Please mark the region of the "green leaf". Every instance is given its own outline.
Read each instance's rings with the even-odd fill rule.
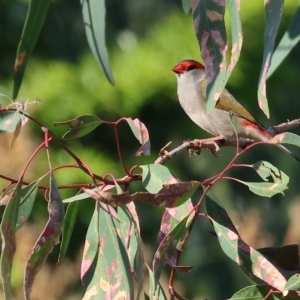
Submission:
[[[192,7],[194,23],[194,26],[198,42],[201,50],[201,54],[204,61],[208,84],[206,92],[207,98],[207,113],[211,112],[215,106],[220,94],[223,90],[226,84],[225,78],[226,72],[226,58],[225,58],[227,46],[227,37],[224,19],[225,9],[225,1],[202,0],[204,1],[192,1]]]
[[[155,283],[154,274],[147,264],[146,263],[147,270],[148,268],[149,278],[149,299],[162,300],[167,300],[167,298],[162,287],[160,283],[157,284]]]
[[[30,215],[35,201],[38,188],[38,183],[39,185],[40,180],[37,180],[21,190],[21,196],[20,194],[21,199],[20,203],[21,203],[18,210],[18,214],[16,224],[16,230],[20,229],[22,226],[28,219]]]
[[[186,14],[188,14],[191,8],[191,0],[182,0],[182,6],[185,13]]]
[[[229,11],[231,23],[231,28],[232,46],[230,63],[227,69],[225,83],[227,82],[240,56],[240,52],[242,47],[243,40],[243,36],[240,15],[240,0],[227,0],[226,3],[227,6]]]
[[[267,179],[271,176],[274,182],[278,183],[282,183],[287,185],[289,182],[289,177],[283,172],[268,162],[266,161],[259,161],[255,163],[252,166],[254,169],[258,174],[264,181],[270,181]]]
[[[50,195],[48,205],[48,211],[49,217],[47,223],[38,239],[35,244],[33,248],[32,252],[28,260],[25,268],[24,291],[25,300],[30,299],[30,294],[34,278],[36,274],[40,269],[46,260],[48,256],[52,251],[53,247],[59,242],[59,238],[61,234],[63,224],[64,214],[64,207],[53,175],[51,172],[50,179]]]
[[[285,290],[289,290],[298,291],[300,290],[300,275],[298,274],[294,274],[296,275],[291,276],[287,282],[285,286]]]
[[[105,42],[105,16],[106,12],[104,0],[81,0],[82,10],[86,33],[88,42],[94,56],[101,67],[107,78],[114,85],[114,80],[111,69],[109,63],[108,53]]]
[[[33,50],[42,27],[48,10],[49,5],[52,0],[31,0],[29,6],[28,12],[26,18],[25,23],[20,41],[18,47],[16,59],[14,67],[13,97],[13,99],[16,99],[21,85],[26,66],[29,58]]]
[[[145,125],[138,119],[125,118],[125,119],[129,125],[133,133],[138,140],[142,146],[136,153],[136,156],[141,156],[139,155],[143,154],[146,156],[150,155],[150,149],[151,147],[149,138],[149,134],[147,129]]]
[[[159,192],[163,187],[163,185],[168,183],[169,184],[178,182],[178,181],[171,173],[167,167],[157,164],[150,164],[148,165],[141,165],[140,167],[142,170],[142,183],[144,187],[145,187],[147,191],[154,194]]]
[[[268,71],[267,78],[269,78],[278,67],[284,60],[293,48],[296,46],[300,39],[300,7],[298,7],[297,11],[296,11],[286,32],[282,38],[275,51],[274,52],[273,57],[272,55],[271,65]]]
[[[20,121],[23,126],[27,121],[27,118],[18,112],[16,111],[1,111],[0,114],[0,134],[4,132],[15,132],[20,125]]]
[[[281,20],[284,0],[265,0],[265,12],[266,24],[264,34],[264,47],[263,60],[259,79],[258,88],[258,100],[259,106],[268,118],[270,116],[267,97],[266,90],[266,81],[268,69],[269,69],[275,41]]]
[[[284,291],[286,280],[282,274],[278,270],[267,258],[247,244],[242,240],[226,211],[219,205],[220,201],[209,191],[206,203],[207,211],[215,231],[221,247],[225,254],[243,269],[243,270],[252,280],[260,282],[261,280],[280,291]]]
[[[62,232],[62,238],[60,246],[60,251],[58,259],[58,264],[64,258],[68,248],[71,236],[72,235],[75,223],[78,213],[79,206],[79,202],[77,201],[69,204],[66,210],[63,227]]]
[[[18,182],[5,209],[2,219],[0,228],[1,232],[2,250],[0,261],[1,277],[2,284],[4,296],[7,300],[11,299],[11,271],[12,263],[15,252],[16,246],[15,239],[16,227],[15,225],[17,221],[18,211],[20,201],[21,197],[21,189],[22,185],[23,177],[21,177]]]
[[[271,197],[277,194],[282,193],[283,195],[283,191],[287,189],[288,189],[287,184],[283,183],[265,182],[252,182],[238,181],[240,182],[247,186],[248,186],[249,190],[258,195],[264,197]]]
[[[248,286],[235,293],[229,300],[240,300],[244,299],[244,300],[248,299],[255,300],[264,300],[269,293],[270,291],[270,286],[268,285],[251,285],[253,286]],[[282,296],[273,294],[267,297],[267,299],[274,300],[286,299],[290,297],[286,298]]]
[[[279,134],[273,137],[270,142],[277,144],[287,144],[294,145],[300,147],[300,136],[297,135],[289,132],[285,132],[280,134]]]
[[[71,120],[60,122],[55,122],[53,126],[57,126],[66,125],[70,127],[70,130],[65,133],[62,138],[65,139],[72,139],[81,137],[91,132],[103,122],[99,117],[92,115],[82,115]]]
[[[124,244],[121,240],[117,230],[121,226],[115,222],[121,222],[111,215],[116,213],[110,206],[99,203],[99,218],[98,229],[99,235],[92,238],[97,242],[92,242],[97,252],[95,258],[91,261],[92,257],[89,258],[90,262],[87,266],[93,264],[93,273],[88,283],[84,283],[86,287],[83,299],[133,299],[133,284],[130,264]],[[117,289],[113,289],[110,287],[118,287]]]

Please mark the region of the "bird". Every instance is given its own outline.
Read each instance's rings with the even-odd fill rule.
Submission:
[[[243,139],[266,142],[270,141],[273,137],[255,119],[234,97],[234,96],[225,89],[221,92],[214,108],[211,113],[207,114],[206,107],[206,98],[207,80],[204,65],[197,61],[191,59],[187,59],[177,63],[172,70],[175,74],[177,79],[177,92],[180,105],[191,120],[201,128],[216,137],[219,137],[229,141],[234,141],[236,138]],[[293,153],[281,144],[274,144],[279,148],[300,162],[300,159]],[[233,126],[235,123],[235,129]]]

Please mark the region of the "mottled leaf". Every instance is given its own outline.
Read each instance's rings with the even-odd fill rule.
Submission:
[[[30,0],[28,12],[26,18],[25,23],[20,41],[18,46],[17,55],[15,62],[14,69],[13,97],[13,99],[16,99],[19,91],[25,70],[26,65],[31,54],[33,50],[42,27],[48,10],[49,5],[52,0]]]
[[[241,267],[246,274],[254,281],[261,280],[265,282],[269,285],[281,291],[283,291],[287,280],[284,277],[278,270],[269,260],[242,240],[227,213],[218,203],[219,201],[210,191],[206,203],[208,215],[209,215],[221,247],[225,254]]]
[[[289,177],[283,172],[268,162],[266,161],[259,161],[252,165],[252,166],[254,169],[258,174],[264,181],[269,181],[268,177],[269,178],[270,176],[273,180],[273,182],[286,184],[286,186],[289,182]]]
[[[284,0],[265,0],[265,12],[266,24],[264,34],[264,49],[262,65],[259,79],[258,88],[258,98],[259,106],[268,118],[270,117],[267,97],[266,84],[267,73],[271,63],[271,59],[278,30],[281,20]]]
[[[232,41],[231,58],[230,63],[227,69],[225,82],[227,82],[239,58],[241,49],[242,47],[243,40],[243,36],[240,15],[240,0],[227,0],[226,3],[227,6],[229,11],[231,23],[231,33]]]
[[[216,1],[212,0],[204,0],[200,1],[191,1],[194,23],[194,27],[201,51],[201,55],[204,61],[208,83],[206,92],[207,98],[207,112],[210,113],[213,109],[218,99],[226,84],[225,80],[226,72],[226,63],[227,37],[224,19],[225,9],[225,0],[220,0]]]
[[[64,258],[68,248],[71,236],[72,235],[75,223],[78,213],[79,206],[79,202],[77,201],[69,204],[66,210],[63,226],[62,233],[62,238],[60,246],[60,251],[58,259],[58,264]]]
[[[109,212],[111,208],[99,202],[99,225],[98,223],[99,236],[93,237],[98,241],[99,249],[95,258],[95,270],[91,279],[86,288],[83,300],[100,299],[133,299],[133,287],[132,276],[130,272],[130,265],[126,250],[123,243],[120,239],[117,229],[121,226],[115,222],[121,222],[113,218]]]
[[[17,128],[21,126],[22,126],[27,122],[27,118],[18,112],[16,111],[1,111],[0,114],[0,134],[4,132],[14,132],[19,129]]]
[[[11,299],[11,271],[12,263],[15,252],[16,247],[15,238],[16,229],[15,225],[17,221],[18,209],[21,197],[21,189],[22,185],[23,177],[21,177],[18,182],[6,206],[2,219],[0,227],[1,233],[2,249],[0,261],[1,277],[3,292],[5,299]]]
[[[61,122],[55,122],[53,126],[57,126],[66,125],[70,127],[70,130],[69,130],[64,134],[62,138],[65,139],[72,139],[81,137],[91,132],[103,122],[99,117],[92,115],[83,115],[67,121]]]
[[[45,262],[48,256],[52,251],[53,247],[59,242],[59,238],[61,234],[63,224],[64,214],[64,208],[63,203],[58,190],[53,173],[50,176],[50,195],[48,205],[48,211],[49,217],[46,225],[41,234],[37,240],[34,246],[31,254],[27,262],[25,269],[24,290],[24,294],[25,300],[29,299],[29,297],[34,278],[36,274],[40,269]]]
[[[168,168],[162,165],[156,164],[150,164],[148,165],[141,165],[140,167],[142,170],[142,183],[144,187],[145,187],[147,191],[154,194],[161,190],[164,184],[168,184],[175,183],[179,182],[179,180],[175,178]]]
[[[284,60],[293,48],[296,46],[300,39],[300,7],[298,7],[297,11],[296,11],[286,32],[275,50],[271,60],[271,65],[269,69],[267,74],[267,78],[269,78],[277,68]]]
[[[137,294],[135,298],[140,300],[140,295],[142,291],[143,287],[144,275],[144,246],[140,236],[140,230],[138,217],[136,212],[134,203],[131,202],[125,206],[118,208],[118,216],[120,221],[118,224],[120,225],[119,232],[122,233],[121,238],[128,255],[131,267],[132,272],[134,272],[134,277],[137,281],[138,289]]]
[[[177,264],[177,262],[179,251],[177,251],[176,246],[180,241],[185,234],[188,226],[187,221],[190,216],[187,216],[182,220],[164,237],[160,243],[158,248],[154,256],[153,267],[155,282],[157,284],[161,275],[164,265],[167,263],[172,266]]]
[[[145,125],[138,119],[125,118],[125,119],[129,125],[134,135],[140,143],[142,145],[138,151],[136,152],[136,156],[141,156],[139,155],[143,154],[147,156],[150,155],[150,149],[151,147],[149,138],[149,134],[147,129]]]
[[[270,142],[272,143],[279,144],[287,144],[294,145],[300,147],[300,136],[297,135],[289,132],[285,132],[277,135],[272,138]]]
[[[106,15],[105,0],[81,0],[82,10],[86,33],[88,42],[94,56],[98,63],[101,67],[107,78],[113,85],[114,79],[112,73],[109,63],[109,59],[107,50],[105,42],[105,13]]]

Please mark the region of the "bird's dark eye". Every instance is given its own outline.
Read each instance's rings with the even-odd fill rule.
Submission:
[[[196,68],[195,65],[191,65],[190,66],[189,65],[187,69],[189,70],[187,71],[190,71]]]

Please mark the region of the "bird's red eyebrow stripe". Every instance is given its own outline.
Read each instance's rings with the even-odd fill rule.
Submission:
[[[270,135],[265,131],[255,124],[249,121],[244,119],[244,120],[241,121],[241,125],[247,126],[251,126],[251,127],[260,131],[262,135],[263,135],[269,139],[273,137]]]

